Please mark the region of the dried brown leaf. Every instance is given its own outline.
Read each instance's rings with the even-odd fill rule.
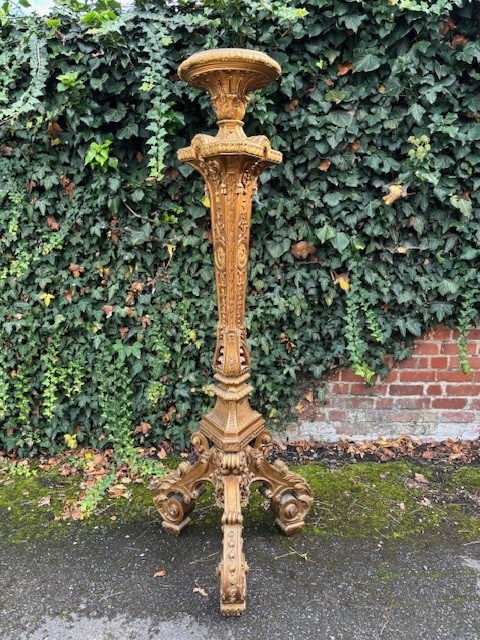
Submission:
[[[58,230],[60,229],[60,225],[56,219],[53,215],[47,215],[46,218],[47,224],[50,229],[54,230]]]
[[[351,70],[352,72],[354,64],[350,61],[345,61],[341,63],[340,63],[337,68],[337,74],[338,76],[342,76],[348,74]]]
[[[71,262],[68,267],[71,272],[73,277],[76,278],[80,277],[80,276],[85,270],[85,268],[78,265],[78,264]]]
[[[296,258],[301,259],[306,259],[312,254],[316,252],[316,248],[311,244],[306,241],[302,240],[302,241],[296,243],[291,247],[291,252]]]
[[[414,476],[414,478],[417,483],[424,484],[428,484],[429,482],[428,480],[423,474],[419,473],[415,473]]]
[[[291,100],[285,107],[285,111],[289,113],[296,109],[298,107],[299,101],[295,99],[293,100]]]

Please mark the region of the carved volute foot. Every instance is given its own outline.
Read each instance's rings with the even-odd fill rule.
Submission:
[[[191,520],[189,515],[194,509],[196,500],[204,491],[203,483],[207,481],[213,482],[214,467],[212,462],[215,452],[214,448],[208,448],[208,440],[201,434],[197,433],[192,435],[192,442],[200,452],[197,462],[193,465],[188,462],[182,462],[177,469],[157,481],[153,487],[153,500],[156,508],[163,520],[163,526],[165,530],[173,535],[178,535]]]
[[[304,525],[305,518],[313,503],[313,493],[306,481],[299,475],[289,470],[288,466],[282,460],[277,460],[272,464],[265,460],[271,438],[267,431],[258,436],[254,447],[247,450],[247,457],[249,461],[249,467],[252,477],[252,482],[261,481],[260,493],[270,500],[271,509],[276,516],[276,523],[286,535],[292,535],[301,529]]]

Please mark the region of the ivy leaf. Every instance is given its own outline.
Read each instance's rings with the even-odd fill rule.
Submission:
[[[450,197],[450,204],[460,211],[465,217],[470,217],[472,213],[472,204],[471,200],[454,195]]]
[[[423,117],[426,112],[426,109],[419,104],[415,103],[410,106],[408,112],[413,118],[417,123],[421,123]]]
[[[442,302],[435,302],[430,306],[431,310],[435,315],[438,322],[442,322],[452,311],[452,306],[450,303]]]
[[[269,253],[274,259],[278,259],[287,252],[289,251],[291,244],[291,240],[285,238],[279,242],[271,241],[266,241],[266,248]]]
[[[325,100],[336,104],[340,103],[346,96],[347,95],[345,91],[343,90],[330,90],[332,91],[328,91],[325,95]]]
[[[319,240],[323,243],[330,239],[334,238],[337,232],[333,226],[327,224],[319,229],[315,230],[315,234]]]
[[[350,242],[350,238],[347,234],[343,232],[339,232],[331,239],[331,243],[341,254],[349,246]]]
[[[52,294],[46,293],[47,292],[43,292],[37,297],[44,303],[45,307],[49,307],[51,301],[56,297]]]
[[[152,227],[148,222],[139,229],[131,231],[131,244],[137,246],[135,245],[140,245],[149,240],[149,239],[152,234]]]
[[[407,330],[411,333],[416,336],[420,336],[422,333],[422,327],[421,323],[417,320],[413,318],[407,318],[405,325]]]
[[[354,73],[363,72],[369,72],[374,70],[380,67],[382,63],[382,59],[376,55],[371,53],[364,53],[363,55],[357,58],[354,62]]]
[[[291,251],[295,258],[301,259],[305,259],[316,252],[316,248],[311,244],[306,241],[302,240],[292,246]]]
[[[138,136],[139,130],[138,124],[130,120],[124,127],[117,132],[116,137],[119,139],[129,139]]]
[[[444,279],[438,284],[438,290],[441,295],[455,294],[458,290],[458,284],[452,280]]]
[[[338,275],[335,279],[334,283],[339,285],[342,290],[346,292],[348,292],[350,288],[350,281],[349,276],[347,273],[343,273]]]
[[[353,120],[353,115],[346,111],[340,110],[336,110],[328,113],[327,116],[327,120],[332,124],[338,127],[348,128],[352,124]]]
[[[339,17],[339,23],[345,25],[345,28],[356,33],[364,20],[365,20],[366,16],[364,15],[347,14],[347,15]]]
[[[385,203],[385,204],[389,206],[393,204],[397,199],[405,197],[408,195],[407,191],[408,187],[401,184],[392,184],[387,186],[388,190],[387,195],[383,196],[382,199]]]

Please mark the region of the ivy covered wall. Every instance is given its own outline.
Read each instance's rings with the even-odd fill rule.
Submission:
[[[211,401],[209,388],[215,317],[210,222],[201,180],[186,166],[179,166],[175,153],[197,133],[216,131],[208,97],[188,87],[175,75],[178,64],[194,51],[223,45],[264,49],[283,66],[281,80],[253,97],[245,120],[248,135],[267,134],[286,161],[263,175],[253,215],[248,324],[253,355],[254,404],[278,424],[295,407],[303,377],[320,381],[336,366],[349,365],[368,382],[375,373],[387,374],[386,357],[407,358],[414,338],[439,323],[461,327],[464,345],[468,326],[478,318],[479,302],[480,62],[479,1],[452,0],[306,0],[300,3],[263,0],[218,0],[142,3],[123,11],[115,0],[101,0],[94,5],[65,0],[47,17],[14,17],[7,1],[0,12],[0,31],[3,44],[0,56],[0,386],[0,448],[30,455],[80,443],[103,447],[119,434],[134,431],[139,443],[157,443],[168,437],[183,444]]]

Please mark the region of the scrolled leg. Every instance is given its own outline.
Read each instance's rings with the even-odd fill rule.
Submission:
[[[208,444],[203,435],[199,440],[194,433],[191,440],[201,444],[201,453],[196,463],[192,465],[188,462],[182,462],[176,470],[171,472],[165,477],[158,480],[153,488],[153,499],[155,507],[162,517],[164,529],[174,535],[178,535],[191,520],[189,515],[194,509],[196,499],[204,492],[203,484],[206,480],[211,482],[214,470],[212,463],[214,448],[204,450]]]
[[[276,516],[276,523],[286,535],[291,535],[303,528],[305,518],[313,502],[313,494],[307,482],[299,475],[289,470],[288,466],[282,460],[276,460],[272,465],[267,461],[264,447],[257,448],[259,439],[256,446],[248,449],[249,467],[253,477],[251,481],[260,481],[262,485],[260,491],[271,503],[271,509]]]

